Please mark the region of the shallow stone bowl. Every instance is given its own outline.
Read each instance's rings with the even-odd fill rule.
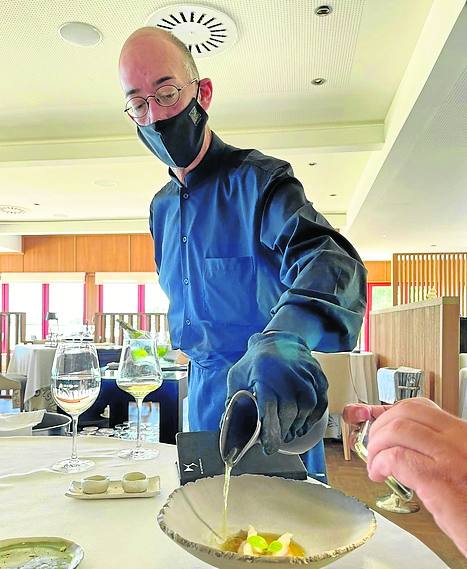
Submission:
[[[232,535],[253,525],[259,533],[278,533],[291,532],[295,541],[304,548],[306,557],[252,557],[219,550],[219,537],[223,535],[223,476],[200,479],[193,483],[189,483],[173,492],[159,513],[158,520],[160,527],[174,542],[194,556],[219,569],[237,569],[254,566],[265,569],[269,566],[291,569],[292,565],[308,565],[314,568],[324,567],[368,541],[376,530],[376,522],[373,512],[356,499],[334,489],[310,482],[247,474],[231,478],[228,512],[228,534]]]

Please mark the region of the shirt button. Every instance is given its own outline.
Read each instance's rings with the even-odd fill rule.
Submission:
[[[186,325],[189,326],[191,325],[191,321],[188,319],[186,319],[185,322]]]
[[[185,285],[188,285],[189,283],[189,279],[187,278],[185,278],[183,282],[184,282]]]
[[[187,236],[183,236],[182,238],[182,242],[185,243],[187,242]]]
[[[182,199],[186,199],[185,200],[189,198],[189,194],[185,192],[186,193],[183,193],[182,197],[184,198]]]

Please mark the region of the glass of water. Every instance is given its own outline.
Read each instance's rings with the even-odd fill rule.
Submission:
[[[101,377],[96,348],[93,343],[76,341],[78,342],[60,342],[56,351],[52,368],[51,387],[53,397],[58,406],[72,417],[72,431],[73,437],[71,457],[52,466],[53,470],[72,473],[85,471],[93,467],[94,463],[88,460],[80,460],[77,455],[77,428],[79,415],[88,409],[94,403],[98,396],[101,384]]]

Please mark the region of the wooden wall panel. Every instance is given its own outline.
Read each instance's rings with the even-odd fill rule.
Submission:
[[[135,272],[155,272],[154,251],[153,241],[150,234],[132,234],[130,237],[130,271]]]
[[[76,271],[81,272],[130,272],[130,235],[80,235],[76,236]]]
[[[76,270],[75,263],[75,236],[70,236],[61,235],[57,236],[24,236],[23,240],[24,250],[24,272],[73,272]]]
[[[376,282],[391,282],[391,261],[366,261],[364,264],[367,269],[368,273],[367,279],[369,283]]]
[[[378,367],[390,367],[407,366],[422,369],[425,374],[425,390],[423,395],[430,398],[447,411],[458,416],[459,380],[458,360],[459,356],[459,299],[455,297],[443,297],[432,300],[400,306],[371,313],[371,341],[372,351],[376,354]]]
[[[24,254],[0,254],[0,272],[23,272],[24,260]]]

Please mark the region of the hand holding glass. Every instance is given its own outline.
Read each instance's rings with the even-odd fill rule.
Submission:
[[[94,462],[87,460],[80,460],[77,456],[77,431],[78,417],[94,403],[100,391],[101,379],[99,364],[95,345],[91,343],[75,342],[62,342],[58,344],[53,363],[51,377],[51,388],[53,397],[58,406],[72,417],[73,433],[72,453],[71,458],[52,465],[53,470],[72,473],[85,471],[94,466]]]
[[[156,341],[152,338],[130,338],[126,336],[124,340],[118,372],[117,383],[119,388],[131,394],[135,398],[138,412],[137,419],[137,438],[136,447],[130,450],[125,450],[119,453],[119,457],[137,460],[143,460],[155,458],[159,453],[152,449],[146,449],[142,447],[141,430],[141,411],[143,399],[151,392],[159,388],[162,383],[162,374],[157,354]]]

